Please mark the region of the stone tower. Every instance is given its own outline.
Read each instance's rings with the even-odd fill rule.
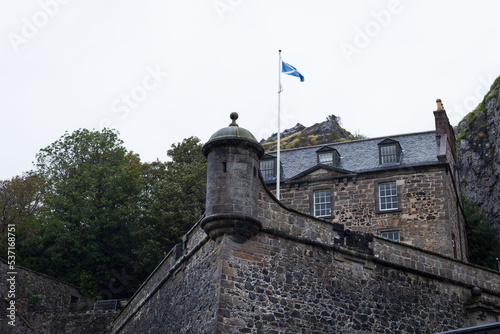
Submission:
[[[232,123],[227,127],[221,129],[213,134],[209,140],[203,147],[203,153],[208,158],[207,173],[206,207],[205,218],[201,221],[201,226],[211,239],[216,240],[226,233],[234,241],[241,243],[258,233],[262,225],[257,218],[259,178],[259,159],[264,153],[264,149],[249,131],[238,126],[236,122],[238,114],[233,112],[230,116]]]

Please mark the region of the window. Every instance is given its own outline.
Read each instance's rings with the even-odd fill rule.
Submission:
[[[379,191],[379,207],[380,211],[394,210],[398,209],[398,202],[397,187],[396,182],[388,182],[386,183],[379,183],[378,187]]]
[[[325,146],[320,149],[316,151],[317,155],[317,160],[318,164],[323,164],[325,165],[338,167],[340,163],[340,155],[336,149],[332,147],[328,146]]]
[[[314,216],[319,217],[331,216],[331,191],[329,190],[317,190],[319,191],[314,191],[313,196],[313,198]]]
[[[399,164],[401,159],[400,160],[401,154],[401,148],[400,143],[396,141],[391,139],[386,139],[377,145],[379,145],[379,161],[381,165],[388,164]]]
[[[400,233],[397,231],[391,231],[389,232],[381,232],[380,235],[381,237],[400,242]]]
[[[318,163],[324,164],[326,165],[333,166],[333,153],[331,152],[329,153],[318,153]]]
[[[275,161],[273,160],[264,160],[260,162],[260,167],[262,175],[264,179],[274,178],[276,174],[275,165]]]
[[[380,158],[381,164],[395,163],[398,162],[397,160],[396,145],[390,145],[388,146],[381,146],[380,149]]]

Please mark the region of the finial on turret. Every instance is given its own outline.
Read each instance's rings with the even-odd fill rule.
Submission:
[[[437,110],[444,110],[444,109],[441,99],[437,99],[436,101],[437,105]]]
[[[236,124],[236,120],[237,120],[239,116],[238,113],[234,112],[233,111],[230,115],[230,117],[232,121],[232,123],[228,126],[238,126],[237,122]]]

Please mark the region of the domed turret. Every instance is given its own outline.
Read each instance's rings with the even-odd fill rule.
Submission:
[[[264,151],[263,147],[260,145],[251,132],[246,129],[239,127],[236,121],[239,117],[237,113],[234,112],[229,115],[232,121],[229,126],[221,129],[216,132],[212,135],[207,143],[203,145],[203,152],[208,158],[208,153],[214,148],[218,146],[225,146],[232,143],[238,142],[239,146],[242,144],[253,148],[259,152],[259,158],[263,155]]]
[[[261,223],[257,219],[259,175],[259,158],[264,154],[264,150],[251,133],[247,130],[239,127],[236,122],[238,118],[238,113],[231,113],[232,123],[227,127],[221,129],[212,135],[208,142],[203,147],[203,152],[208,161],[207,168],[207,190],[205,218],[201,222],[202,227],[212,240],[216,240],[225,234],[229,235],[231,239],[237,242],[243,242],[257,234],[261,227]]]

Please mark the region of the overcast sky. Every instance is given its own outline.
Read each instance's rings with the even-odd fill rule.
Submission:
[[[2,111],[0,138],[0,179],[7,179],[33,168],[36,153],[62,136],[79,128],[100,129],[104,126],[116,128],[127,149],[140,154],[142,161],[166,160],[166,152],[172,144],[190,136],[197,136],[205,143],[217,129],[230,124],[229,113],[239,112],[239,125],[250,130],[259,140],[277,131],[278,48],[282,50],[283,60],[297,68],[305,77],[304,83],[295,77],[282,76],[282,130],[299,122],[309,127],[333,114],[341,117],[343,126],[350,131],[374,137],[434,129],[435,99],[441,98],[453,126],[478,104],[500,72],[500,2],[493,0],[460,1],[400,0],[339,1],[187,0],[168,1],[96,0],[0,0],[0,107]]]

